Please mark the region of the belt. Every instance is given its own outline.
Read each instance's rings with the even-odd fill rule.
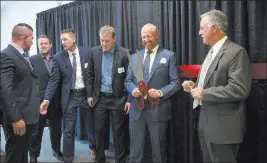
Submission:
[[[82,89],[71,89],[72,92],[85,92],[85,88],[80,88]]]
[[[100,94],[98,95],[103,96],[108,96],[106,97],[114,96],[114,94],[113,93],[105,92],[100,92]]]

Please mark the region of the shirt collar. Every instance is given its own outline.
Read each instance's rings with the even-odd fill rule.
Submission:
[[[152,50],[152,53],[156,53],[158,51],[159,47],[158,43]],[[145,48],[145,55],[148,51],[147,48],[146,50]]]
[[[212,47],[213,51],[213,54],[217,54],[226,40],[228,37],[226,36],[224,37],[213,45]]]
[[[67,51],[70,57],[71,56],[72,56],[73,53],[77,54],[75,55],[79,54],[79,50],[77,46],[76,45],[76,49],[72,52],[68,50]]]
[[[114,54],[115,48],[115,44],[114,44],[111,50],[112,51],[104,51],[104,50],[103,48],[103,53],[106,53],[104,52],[109,53],[110,53]]]
[[[12,42],[9,44],[12,45],[15,49],[19,51],[20,54],[24,54],[25,52],[20,46]]]
[[[40,54],[43,59],[47,59],[46,58],[41,52]],[[52,59],[52,56],[51,53],[49,59]]]

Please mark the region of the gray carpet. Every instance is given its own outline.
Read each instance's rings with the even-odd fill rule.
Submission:
[[[38,157],[38,162],[58,162],[58,160],[54,157],[52,156],[52,152],[50,140],[49,135],[49,129],[46,127],[44,130],[42,144],[41,153],[39,159]],[[90,155],[88,149],[88,143],[85,141],[76,140],[75,143],[75,157],[73,162],[77,163],[94,162],[90,157]],[[106,156],[107,162],[114,162],[114,152],[111,150],[105,152]],[[1,148],[4,152],[5,140],[3,133],[2,126],[1,128],[1,141]],[[62,146],[62,143],[61,144]]]

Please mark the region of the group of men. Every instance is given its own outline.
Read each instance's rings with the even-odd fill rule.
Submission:
[[[3,100],[4,128],[6,140],[6,156],[5,160],[7,163],[28,162],[28,150],[30,154],[30,162],[37,162],[40,153],[43,129],[47,118],[49,121],[50,135],[53,154],[59,161],[72,162],[74,158],[75,134],[77,112],[79,108],[86,126],[91,157],[98,163],[106,162],[104,136],[107,121],[110,117],[113,133],[115,162],[126,163],[126,145],[124,139],[124,130],[123,125],[125,114],[129,113],[130,121],[130,156],[128,162],[133,163],[143,162],[146,131],[148,131],[152,147],[152,162],[167,162],[166,136],[167,122],[172,118],[170,97],[182,87],[195,98],[193,109],[199,113],[198,129],[204,162],[236,162],[238,146],[242,141],[245,131],[244,125],[245,121],[245,100],[250,92],[251,76],[250,61],[245,49],[234,43],[226,36],[228,24],[226,15],[219,10],[211,10],[201,16],[200,29],[199,33],[203,39],[203,43],[211,47],[202,65],[197,82],[185,81],[181,84],[178,77],[178,67],[175,53],[161,47],[158,43],[159,38],[156,25],[146,23],[141,30],[141,36],[144,49],[130,56],[128,50],[116,44],[115,28],[108,26],[103,26],[99,31],[101,45],[90,49],[77,46],[75,32],[70,29],[62,30],[61,35],[61,40],[64,50],[54,55],[50,52],[52,45],[51,40],[45,35],[40,36],[38,40],[39,54],[29,57],[28,52],[32,44],[33,36],[32,27],[23,23],[17,24],[12,30],[12,41],[8,47],[1,52],[1,100]],[[63,122],[63,153],[61,153],[61,122]],[[142,73],[137,73],[140,64]],[[148,86],[147,92],[141,89]],[[144,108],[140,108],[143,99]],[[140,86],[140,82],[145,85]]]

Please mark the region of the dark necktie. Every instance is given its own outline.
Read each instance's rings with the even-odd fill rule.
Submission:
[[[72,66],[73,67],[72,72],[72,89],[75,89],[76,77],[76,70],[77,66],[76,61],[76,53],[72,53],[73,57]]]
[[[29,64],[29,65],[33,71],[33,68],[29,59],[29,57],[28,53],[25,52],[22,54],[25,59]]]
[[[150,53],[151,55],[152,51],[147,51],[147,54],[144,61],[143,66],[143,71],[144,79],[145,83],[147,83],[149,79],[149,75],[150,61]]]

